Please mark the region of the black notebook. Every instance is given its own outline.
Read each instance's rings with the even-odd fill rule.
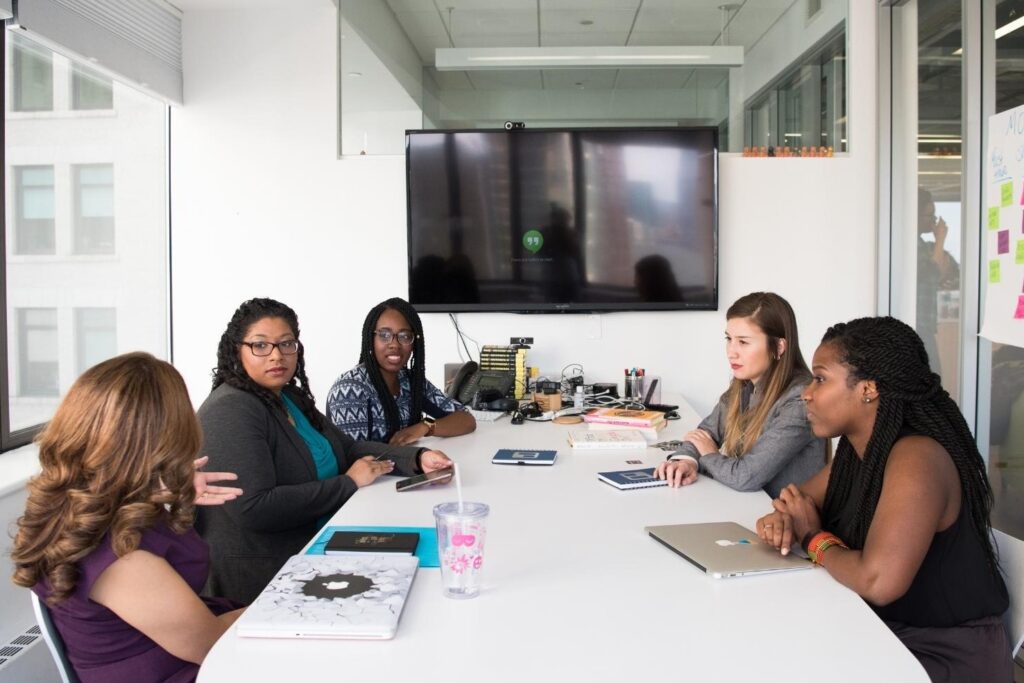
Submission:
[[[419,533],[411,532],[351,531],[335,531],[325,548],[325,554],[332,555],[359,553],[380,553],[413,554],[419,541]]]

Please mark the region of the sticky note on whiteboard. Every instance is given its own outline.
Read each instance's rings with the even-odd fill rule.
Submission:
[[[1017,304],[1014,316],[1015,319],[1024,319],[1024,295],[1019,295]]]
[[[989,260],[989,282],[994,284],[1000,282],[1000,264],[999,260]]]
[[[999,213],[1000,209],[997,207],[992,207],[988,209],[988,220],[987,225],[989,230],[997,230],[999,227],[999,220],[1000,216]]]
[[[997,253],[1001,255],[1009,252],[1009,230],[1003,230],[997,233],[998,242]]]
[[[1002,184],[1000,189],[1001,191],[1001,206],[1006,207],[1012,205],[1012,181],[1009,181]]]
[[[1024,264],[1024,240],[1018,240],[1016,244],[1015,261],[1016,264]]]

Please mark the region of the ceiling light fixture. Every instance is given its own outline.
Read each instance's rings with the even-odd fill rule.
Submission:
[[[1024,24],[1024,15],[995,30],[995,38],[999,39],[1021,28]]]
[[[435,65],[438,71],[541,69],[548,68],[570,68],[679,67],[736,67],[744,65],[743,46],[611,46],[605,47],[585,46],[581,47],[519,47],[497,48],[438,48],[435,52]]]

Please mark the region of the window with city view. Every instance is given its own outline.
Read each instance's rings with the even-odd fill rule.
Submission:
[[[5,388],[7,393],[4,447],[26,442],[34,428],[48,420],[64,392],[85,368],[119,353],[141,349],[166,358],[167,342],[166,104],[26,37],[22,31],[6,30],[4,39],[6,53],[5,172],[6,181],[4,298],[6,331]]]

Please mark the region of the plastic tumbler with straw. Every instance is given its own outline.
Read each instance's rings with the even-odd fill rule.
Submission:
[[[475,598],[480,591],[487,517],[489,513],[489,506],[483,503],[463,501],[459,469],[456,463],[454,467],[457,496],[457,502],[442,503],[435,506],[433,511],[437,528],[437,535],[443,593],[449,598]]]

